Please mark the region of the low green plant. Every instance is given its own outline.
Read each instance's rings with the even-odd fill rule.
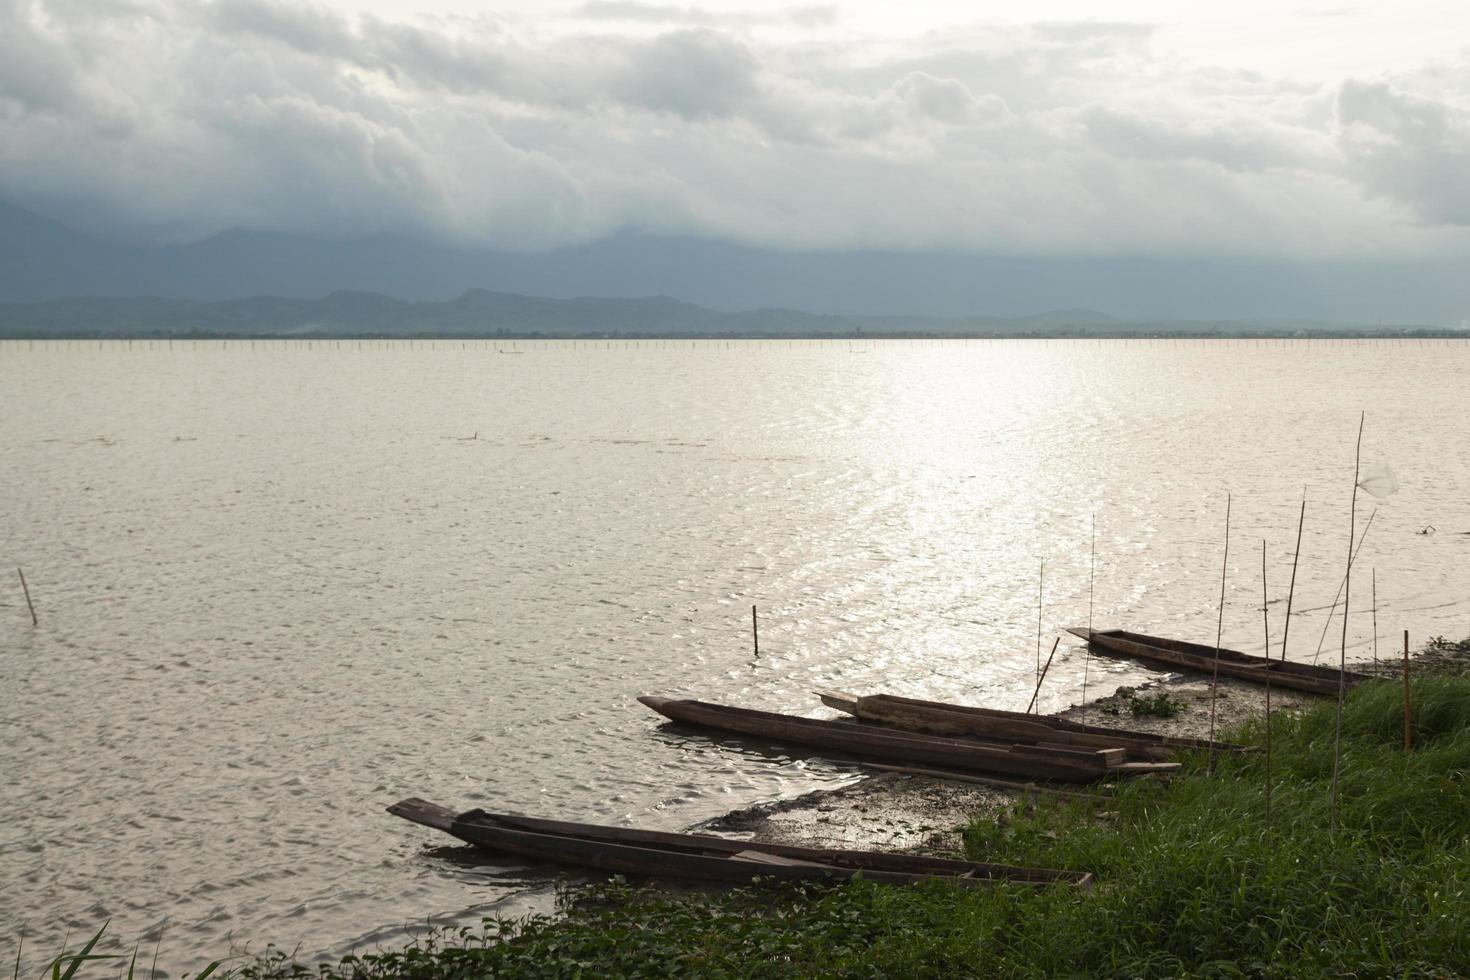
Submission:
[[[74,980],[85,964],[105,963],[127,959],[128,963],[126,970],[121,976],[127,980],[134,980],[137,963],[138,949],[135,945],[130,954],[93,952],[98,948],[111,921],[104,923],[78,951],[64,951],[53,959],[46,969],[52,980]],[[206,980],[218,970],[223,962],[217,960],[209,964],[198,973],[191,980]],[[23,936],[17,947],[13,980],[19,980],[22,949],[24,943]],[[155,970],[149,970],[150,977],[155,974]]]
[[[1135,688],[1125,686],[1118,689],[1110,703],[1106,703],[1101,709],[1104,713],[1116,716],[1120,715],[1125,706],[1132,717],[1159,717],[1168,718],[1176,716],[1182,709],[1182,705],[1171,697],[1167,691],[1160,691],[1151,697],[1139,695]]]
[[[1149,717],[1172,718],[1180,712],[1180,705],[1166,692],[1161,691],[1152,697],[1139,697],[1131,694],[1128,699],[1128,706],[1131,715],[1135,717]]]

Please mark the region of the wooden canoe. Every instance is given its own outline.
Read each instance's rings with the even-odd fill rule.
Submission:
[[[731,840],[707,835],[670,833],[557,821],[472,810],[460,813],[418,798],[408,798],[387,808],[391,814],[444,832],[475,846],[535,861],[581,866],[618,874],[742,883],[761,876],[806,881],[843,881],[860,874],[866,879],[889,884],[911,884],[930,879],[949,880],[968,887],[1006,882],[1034,888],[1056,884],[1087,887],[1092,878],[1088,873],[1011,866],[915,855],[814,848]]]
[[[1078,627],[1067,630],[1108,654],[1169,667],[1211,673],[1215,670],[1217,648],[1212,646],[1168,639],[1121,630],[1094,630]],[[1219,675],[1264,684],[1269,680],[1272,685],[1316,694],[1335,695],[1339,687],[1339,671],[1334,668],[1266,658],[1221,648],[1218,652]],[[1349,687],[1368,679],[1367,675],[1347,671],[1343,677]]]
[[[842,692],[816,692],[824,704],[865,721],[885,724],[906,730],[945,736],[974,738],[988,742],[1001,741],[1065,745],[1090,749],[1124,748],[1128,759],[1136,761],[1164,761],[1182,749],[1209,749],[1210,742],[1200,739],[1171,737],[1150,733],[1083,725],[1047,715],[1036,715],[981,707],[942,703],[884,694],[862,697]],[[1239,751],[1241,747],[1216,743],[1216,751]]]
[[[855,757],[915,763],[949,769],[1025,776],[1030,778],[1075,782],[1090,782],[1114,772],[1126,761],[1121,751],[1082,749],[1041,744],[986,745],[970,740],[903,732],[850,722],[813,719],[697,701],[645,696],[638,701],[676,722],[763,738],[777,742],[837,750]]]

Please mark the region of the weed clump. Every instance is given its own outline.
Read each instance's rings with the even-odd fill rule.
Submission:
[[[1120,687],[1116,693],[1114,703],[1101,709],[1106,713],[1118,716],[1125,707],[1132,717],[1172,718],[1179,714],[1183,706],[1166,691],[1160,691],[1151,697],[1139,695],[1135,689],[1130,687]]]

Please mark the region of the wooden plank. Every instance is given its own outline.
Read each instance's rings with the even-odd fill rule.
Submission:
[[[1120,747],[1101,749],[1079,749],[1066,743],[1036,742],[1037,748],[1052,751],[1069,751],[1083,752],[1101,760],[1105,766],[1112,768],[1126,762],[1127,749]]]

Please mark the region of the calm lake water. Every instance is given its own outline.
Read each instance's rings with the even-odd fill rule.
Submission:
[[[525,908],[541,874],[466,860],[467,852],[382,811],[399,797],[675,830],[740,806],[855,778],[851,767],[667,732],[635,696],[659,692],[822,716],[813,688],[896,693],[1023,709],[1034,679],[1041,561],[1043,654],[1061,627],[1087,623],[1090,524],[1096,515],[1095,622],[1213,642],[1227,490],[1233,494],[1225,633],[1227,645],[1260,651],[1260,543],[1266,539],[1277,637],[1303,490],[1309,503],[1289,655],[1311,661],[1342,575],[1358,412],[1367,410],[1363,462],[1390,464],[1402,488],[1382,501],[1360,495],[1358,527],[1378,508],[1354,577],[1349,657],[1371,657],[1370,574],[1375,569],[1380,648],[1470,632],[1470,346],[1462,342],[588,342],[500,343],[0,343],[0,725],[0,780],[9,811],[0,832],[0,958],[24,935],[37,963],[108,920],[121,941],[163,939],[159,963],[175,970],[269,942],[310,952],[394,939],[403,925]],[[1082,650],[1065,640],[1040,698],[1045,711],[1080,697]],[[1092,662],[1093,692],[1157,676],[1128,664]],[[23,565],[41,620],[33,629],[13,568]],[[750,605],[760,606],[761,659],[751,660]]]

